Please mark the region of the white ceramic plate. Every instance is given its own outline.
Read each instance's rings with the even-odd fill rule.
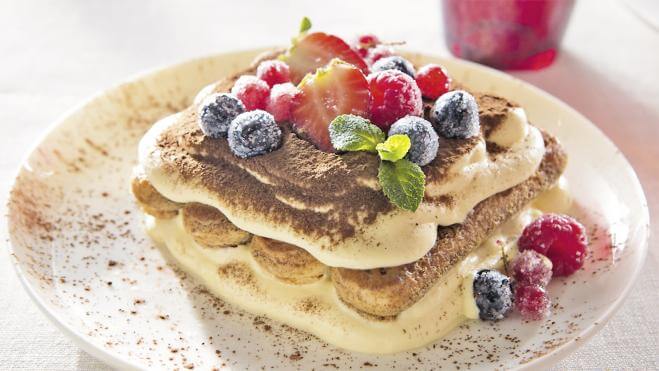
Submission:
[[[452,332],[447,338],[415,351],[388,356],[377,356],[346,352],[327,345],[316,338],[261,317],[245,313],[214,298],[168,264],[166,255],[152,244],[143,231],[140,216],[128,191],[130,174],[136,160],[136,144],[148,127],[159,118],[184,108],[201,87],[247,65],[259,51],[247,51],[199,59],[146,74],[94,96],[58,121],[34,148],[17,176],[8,207],[8,220],[12,255],[19,275],[26,289],[44,313],[87,352],[118,368],[212,368],[255,369],[263,367],[314,369],[376,366],[385,369],[456,367],[473,369],[545,367],[563,358],[601,328],[622,302],[637,275],[646,254],[649,218],[645,198],[635,173],[618,149],[589,121],[562,102],[533,87],[500,72],[466,62],[411,55],[416,61],[443,63],[455,79],[476,90],[496,93],[522,104],[533,123],[559,136],[570,156],[567,177],[576,200],[587,213],[586,223],[594,236],[593,253],[584,270],[566,280],[554,280],[549,288],[554,304],[554,313],[547,321],[525,323],[515,316],[496,324],[471,321]]]

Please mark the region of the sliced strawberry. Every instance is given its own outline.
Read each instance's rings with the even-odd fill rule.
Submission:
[[[315,32],[303,36],[299,39],[295,41],[285,57],[285,59],[290,68],[290,77],[294,83],[301,81],[307,73],[314,73],[316,69],[324,66],[330,62],[333,58],[338,58],[357,67],[365,73],[368,73],[368,68],[365,62],[347,43],[337,36],[327,34],[320,32]]]
[[[299,86],[300,92],[294,97],[291,115],[291,120],[296,131],[316,145],[319,149],[328,152],[332,152],[333,148],[330,141],[328,128],[331,121],[339,115],[344,114],[352,114],[367,117],[368,113],[370,94],[367,80],[362,72],[354,66],[334,58],[327,67],[318,69],[315,74],[306,76]]]

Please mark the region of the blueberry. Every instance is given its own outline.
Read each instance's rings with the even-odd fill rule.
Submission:
[[[245,106],[240,100],[231,94],[223,93],[211,94],[202,101],[198,109],[199,125],[204,134],[212,138],[217,138],[226,136],[230,124],[234,118],[245,111]]]
[[[415,78],[415,71],[413,65],[407,60],[402,57],[398,56],[388,56],[380,59],[372,65],[371,70],[373,72],[377,72],[387,70],[397,70],[402,72],[414,78]]]
[[[274,118],[271,114],[261,110],[256,110],[239,114],[231,123],[228,130],[228,141],[230,148],[235,155],[242,158],[247,158],[267,153],[272,151],[279,147],[282,138],[282,134],[281,130],[276,123]]]
[[[405,116],[394,123],[389,130],[388,135],[391,136],[397,134],[405,134],[410,138],[411,146],[406,156],[407,159],[421,166],[427,165],[436,157],[439,145],[438,141],[438,137],[430,122],[420,117],[414,116]]]
[[[503,319],[512,307],[513,301],[513,296],[510,278],[495,270],[484,269],[478,272],[474,278],[473,285],[474,298],[479,309],[479,315],[482,320],[487,320],[494,321]]]
[[[466,138],[474,136],[478,134],[480,129],[478,106],[474,97],[466,91],[456,90],[444,94],[437,99],[433,108],[430,114],[431,121],[433,122],[435,129],[441,135],[448,138]]]

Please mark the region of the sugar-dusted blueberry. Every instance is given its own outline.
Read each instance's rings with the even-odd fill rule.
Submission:
[[[511,309],[513,304],[513,296],[510,279],[505,275],[495,270],[484,269],[476,273],[473,283],[473,288],[474,298],[479,311],[479,317],[483,320],[487,320],[494,321],[503,319]]]
[[[235,155],[242,158],[247,158],[267,153],[276,149],[280,146],[282,138],[282,134],[281,130],[277,125],[274,118],[271,114],[261,110],[255,110],[240,114],[232,121],[228,131],[228,141],[230,148]]]
[[[406,116],[396,121],[390,128],[388,134],[390,136],[397,134],[405,134],[410,138],[411,146],[406,156],[407,159],[421,166],[427,165],[436,157],[439,145],[438,141],[438,137],[430,122],[420,117],[414,116]]]
[[[406,74],[415,79],[415,71],[413,66],[411,62],[402,57],[398,56],[387,56],[380,59],[373,63],[371,70],[372,72],[376,72],[388,70],[397,70]]]
[[[227,93],[216,93],[208,96],[202,100],[198,108],[198,122],[201,129],[206,136],[213,138],[217,138],[226,136],[229,126],[233,119],[246,110],[244,105],[239,99],[232,95]]]
[[[478,134],[480,129],[478,106],[474,97],[466,91],[460,90],[455,90],[442,95],[437,99],[433,108],[430,114],[432,122],[439,135],[449,138],[466,138],[474,136]]]

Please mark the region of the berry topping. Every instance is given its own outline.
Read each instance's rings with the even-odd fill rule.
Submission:
[[[542,287],[546,287],[550,281],[552,276],[552,264],[549,259],[533,250],[526,250],[521,252],[514,260],[511,268],[513,277],[518,285],[537,285]]]
[[[300,92],[293,98],[293,107],[291,113],[291,120],[297,132],[311,141],[321,150],[330,152],[334,150],[330,141],[328,127],[333,119],[342,114],[351,114],[364,117],[368,117],[369,93],[369,87],[366,78],[358,68],[341,60],[335,59],[325,68],[318,69],[314,75],[308,75],[299,85]]]
[[[282,122],[290,120],[292,103],[293,103],[293,97],[297,94],[298,90],[292,83],[285,83],[283,84],[278,84],[273,86],[271,90],[269,99],[266,110],[274,116],[276,122]]]
[[[303,36],[295,42],[286,55],[285,59],[289,66],[291,78],[293,82],[299,82],[308,73],[314,73],[316,69],[324,66],[329,63],[332,59],[337,58],[355,66],[366,73],[368,68],[362,57],[340,38],[336,36],[327,34],[320,32],[315,32]]]
[[[246,111],[245,107],[241,101],[233,95],[224,93],[212,94],[203,99],[198,109],[199,125],[203,133],[207,136],[213,138],[217,138],[226,136],[231,121],[237,116]]]
[[[368,54],[370,49],[374,47],[380,43],[379,39],[375,35],[371,34],[365,34],[357,37],[357,38],[353,46],[353,48],[362,58],[366,58]]]
[[[518,241],[519,251],[529,250],[533,250],[548,257],[551,261],[553,266],[552,270],[554,276],[569,276],[583,266],[587,252],[587,238],[584,226],[573,218],[565,215],[551,214],[545,214],[536,219],[526,227]]]
[[[364,34],[359,36],[358,35],[356,42],[356,46],[359,48],[369,49],[376,46],[376,45],[380,44],[380,40],[379,39],[376,35],[372,34]]]
[[[391,56],[394,54],[394,50],[392,47],[385,45],[378,45],[368,50],[366,58],[366,62],[370,65],[374,64],[374,63],[383,58]]]
[[[281,61],[277,60],[267,60],[260,63],[256,71],[256,76],[267,83],[271,87],[277,84],[282,84],[290,81],[290,75],[289,66],[285,63]]]
[[[437,100],[430,114],[433,123],[436,131],[441,135],[448,138],[466,138],[474,136],[478,134],[480,129],[478,106],[474,97],[466,91],[459,90],[455,90],[442,95]]]
[[[521,285],[516,287],[514,297],[515,308],[522,316],[525,320],[540,320],[549,315],[550,309],[551,301],[544,288],[537,285]]]
[[[512,293],[510,279],[498,271],[486,269],[478,272],[475,276],[473,283],[473,291],[476,304],[479,309],[479,317],[484,320],[491,320],[493,321],[503,319],[510,310],[512,306],[513,293]]]
[[[235,83],[230,92],[243,102],[247,111],[258,109],[262,110],[266,108],[268,98],[270,91],[268,84],[255,76],[249,75],[243,75]]]
[[[372,121],[382,129],[387,130],[397,120],[408,115],[419,116],[423,113],[423,103],[421,93],[415,81],[409,76],[397,70],[387,70],[368,75],[368,79],[371,95],[370,113]]]
[[[237,156],[241,158],[247,158],[267,153],[277,149],[281,143],[282,135],[281,129],[277,125],[272,115],[262,110],[255,110],[240,114],[234,119],[229,127],[228,134],[228,141],[231,151]]]
[[[423,97],[430,99],[436,99],[450,90],[451,80],[444,68],[435,64],[428,64],[419,69],[416,76],[416,81],[422,93]]]
[[[415,77],[415,73],[413,65],[408,61],[402,57],[398,56],[388,56],[380,59],[373,63],[372,67],[372,71],[376,72],[388,70],[397,70],[406,74],[413,78]]]
[[[420,117],[412,116],[406,116],[396,121],[389,130],[388,134],[390,137],[397,134],[405,134],[410,138],[411,146],[405,158],[421,166],[427,165],[436,157],[439,145],[438,142],[438,137],[431,124],[426,120]]]

